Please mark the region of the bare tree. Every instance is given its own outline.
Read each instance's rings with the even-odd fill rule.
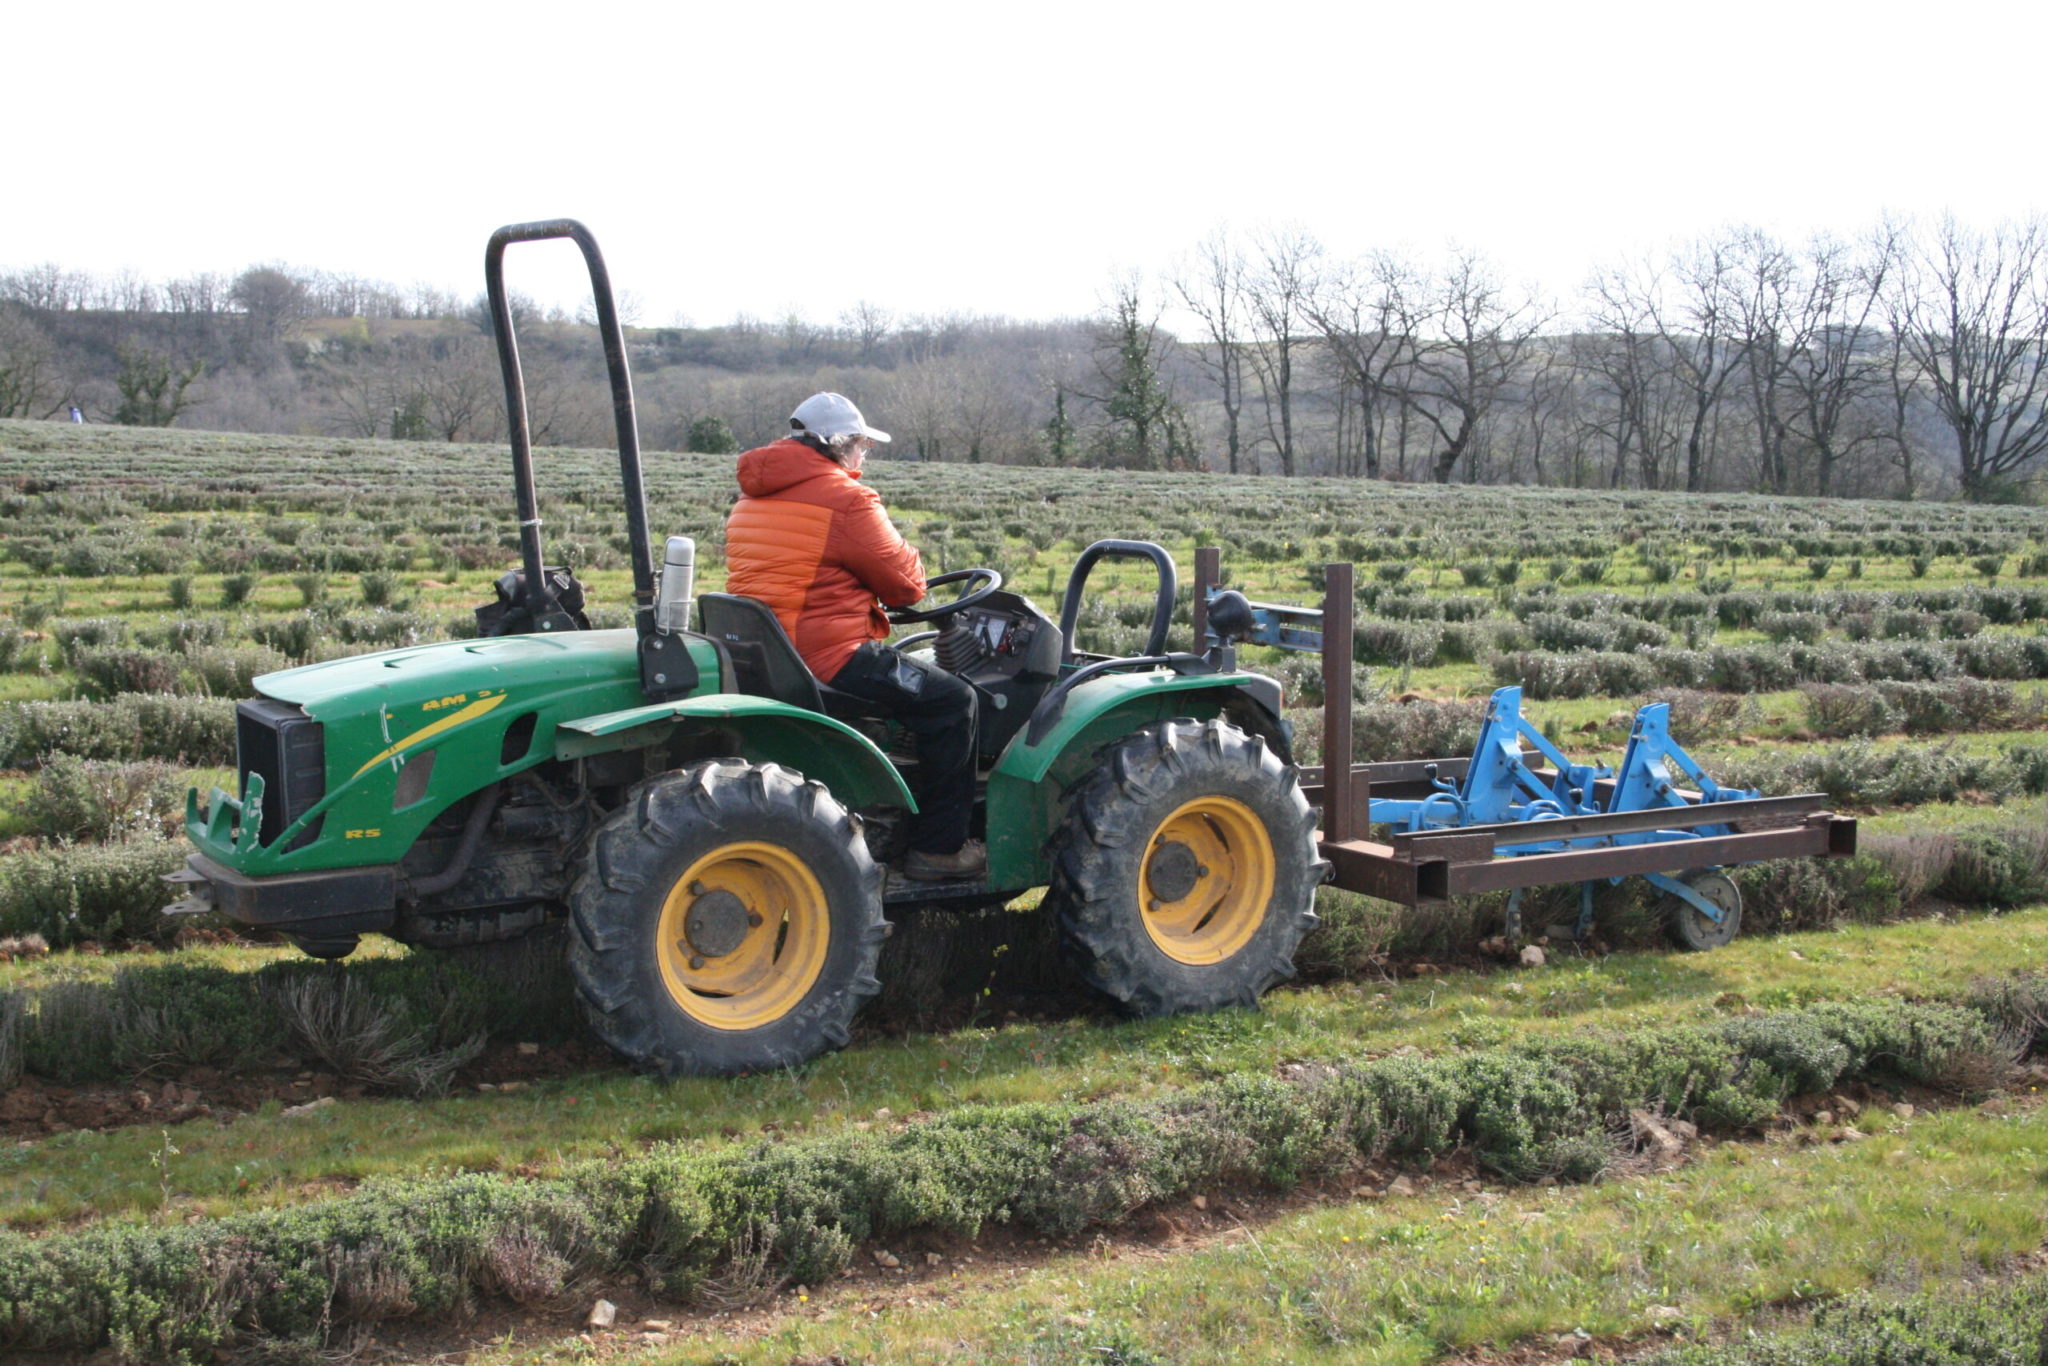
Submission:
[[[124,269],[100,284],[98,305],[107,310],[134,313],[153,313],[159,311],[158,293],[152,282],[131,269]]]
[[[874,366],[881,364],[881,346],[891,331],[894,315],[886,308],[863,298],[841,314],[840,325],[857,345],[859,364]]]
[[[1901,327],[1888,327],[1885,332],[1886,347],[1883,371],[1885,379],[1883,437],[1890,444],[1892,461],[1900,471],[1902,496],[1910,501],[1919,495],[1920,488],[1917,445],[1912,436],[1912,415],[1919,400],[1923,380],[1913,360],[1906,333]]]
[[[1793,317],[1793,297],[1799,288],[1793,256],[1780,242],[1758,228],[1737,229],[1729,239],[1727,284],[1730,333],[1745,361],[1741,371],[1756,436],[1757,484],[1776,493],[1786,493],[1792,480],[1788,457],[1788,420],[1781,394],[1791,362],[1805,338],[1787,333],[1798,326]]]
[[[90,277],[80,272],[66,270],[54,262],[46,262],[0,275],[0,301],[12,302],[32,310],[43,312],[63,312],[83,308],[92,286]]]
[[[1530,464],[1529,481],[1540,486],[1554,482],[1554,470],[1546,470],[1546,458],[1554,455],[1554,439],[1567,420],[1575,397],[1574,373],[1565,346],[1547,343],[1533,347],[1519,377],[1519,402],[1512,405],[1517,417],[1510,435],[1509,463],[1506,478],[1511,483],[1523,482],[1521,459],[1526,455]],[[1577,460],[1563,482],[1577,487],[1582,479]]]
[[[1838,465],[1860,447],[1884,439],[1888,430],[1880,423],[1855,421],[1865,398],[1877,389],[1893,359],[1888,345],[1872,326],[1887,282],[1895,267],[1899,244],[1896,230],[1886,226],[1872,237],[1861,254],[1835,238],[1817,237],[1809,243],[1801,257],[1803,285],[1789,314],[1790,332],[1784,380],[1787,431],[1813,453],[1815,492],[1824,497],[1833,495]]]
[[[10,303],[0,303],[0,418],[49,417],[65,400],[59,389],[52,366],[53,354],[49,338],[25,309]]]
[[[639,327],[645,311],[645,301],[638,292],[630,289],[620,289],[614,292],[613,307],[621,329]],[[599,322],[595,300],[585,297],[577,306],[573,314],[574,325],[595,328]]]
[[[471,335],[432,338],[421,345],[396,347],[394,374],[401,378],[393,393],[393,407],[423,421],[427,431],[445,441],[478,440],[496,434],[503,391],[493,345],[487,338]]]
[[[811,362],[821,337],[820,329],[809,321],[797,307],[789,306],[776,325],[781,364],[793,366]]]
[[[1036,437],[1026,376],[1017,373],[997,354],[983,347],[947,355],[917,358],[899,366],[886,377],[880,409],[891,414],[892,447],[921,460],[950,460],[977,463],[1025,463],[1036,457]]]
[[[1613,454],[1608,466],[1608,488],[1626,486],[1631,461],[1640,466],[1649,442],[1649,394],[1658,340],[1649,329],[1649,315],[1634,306],[1631,292],[1608,276],[1596,276],[1591,289],[1596,300],[1592,331],[1573,335],[1568,355],[1588,394],[1578,419],[1586,435],[1603,441]],[[1641,487],[1657,487],[1656,479],[1646,479]]]
[[[1411,355],[1396,377],[1401,402],[1435,432],[1437,448],[1430,462],[1430,474],[1437,483],[1449,483],[1493,407],[1517,373],[1550,315],[1546,307],[1529,298],[1509,296],[1476,253],[1456,251],[1443,274],[1404,304],[1399,329],[1409,340]]]
[[[368,438],[387,433],[387,424],[396,406],[396,384],[388,350],[365,349],[323,358],[315,374],[321,392],[332,408],[326,419],[328,427],[342,435]]]
[[[404,317],[409,311],[407,300],[395,286],[347,272],[318,272],[309,281],[312,311],[318,316],[392,319]]]
[[[1241,415],[1245,400],[1245,361],[1249,304],[1242,251],[1224,229],[1218,229],[1194,249],[1192,256],[1177,266],[1169,282],[1185,308],[1201,322],[1206,341],[1191,350],[1199,366],[1218,388],[1225,418],[1225,445],[1228,473],[1239,474],[1242,448]]]
[[[1323,249],[1303,227],[1292,225],[1264,230],[1253,238],[1256,258],[1245,278],[1245,295],[1258,337],[1249,354],[1260,387],[1267,438],[1278,456],[1283,477],[1296,474],[1293,392],[1297,332],[1308,325],[1306,306],[1311,291],[1314,266]]]
[[[1945,217],[1910,256],[1893,305],[1894,322],[1954,438],[1963,493],[1972,500],[1993,497],[2001,483],[2048,449],[2048,282],[2042,274],[2048,255],[2048,221],[2038,216],[1980,233]]]
[[[440,288],[423,282],[413,284],[406,294],[402,316],[418,319],[453,318],[462,316],[465,306],[459,297]]]
[[[1320,277],[1306,302],[1306,315],[1323,342],[1324,353],[1344,379],[1358,406],[1357,438],[1365,477],[1376,480],[1382,476],[1381,436],[1386,409],[1399,403],[1400,389],[1392,378],[1410,359],[1410,338],[1406,328],[1420,276],[1412,265],[1397,256],[1381,252],[1365,260],[1333,269]]]
[[[1625,320],[1628,364],[1652,359],[1664,376],[1636,375],[1652,384],[1667,376],[1684,401],[1685,488],[1689,491],[1705,490],[1710,476],[1708,440],[1727,386],[1747,356],[1737,324],[1734,285],[1738,243],[1730,233],[1675,252],[1664,268],[1632,268],[1603,272],[1594,280],[1595,316],[1612,330],[1612,320]],[[1654,338],[1657,344],[1645,350],[1633,344],[1638,334]]]
[[[507,310],[516,336],[525,337],[534,326],[543,321],[543,309],[532,296],[518,290],[508,290],[505,297]],[[478,332],[487,337],[495,336],[495,323],[487,291],[476,294],[463,311],[463,316]]]
[[[231,285],[224,276],[203,272],[168,282],[163,289],[167,309],[174,314],[204,316],[220,313],[226,309]]]

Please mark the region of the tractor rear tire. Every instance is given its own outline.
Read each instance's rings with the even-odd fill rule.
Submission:
[[[646,781],[600,828],[571,894],[570,965],[587,1019],[600,1038],[636,1065],[665,1074],[729,1074],[795,1065],[848,1042],[851,1019],[879,987],[874,968],[888,927],[882,917],[882,880],[854,821],[823,785],[784,767],[722,758]]]
[[[1317,856],[1315,814],[1302,795],[1296,776],[1263,742],[1225,721],[1177,719],[1147,727],[1117,744],[1069,793],[1066,821],[1053,839],[1051,903],[1064,955],[1081,978],[1128,1014],[1145,1017],[1254,1006],[1265,989],[1293,975],[1293,955],[1304,934],[1318,923],[1312,902],[1330,866]]]

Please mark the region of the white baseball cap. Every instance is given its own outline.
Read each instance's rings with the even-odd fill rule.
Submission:
[[[857,434],[885,444],[891,440],[888,433],[868,426],[856,405],[842,394],[823,392],[812,396],[799,405],[791,415],[791,427],[809,431],[826,440],[843,435]]]

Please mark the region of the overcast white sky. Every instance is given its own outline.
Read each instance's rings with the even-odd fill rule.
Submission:
[[[115,6],[16,5],[5,25],[0,111],[10,132],[0,269],[47,261],[102,273],[129,267],[156,278],[276,261],[474,293],[486,236],[502,222],[571,215],[589,224],[647,324],[801,313],[825,323],[862,298],[902,313],[960,311],[1040,318],[1091,313],[1118,269],[1159,270],[1218,225],[1302,224],[1340,255],[1388,245],[1434,254],[1452,239],[1492,256],[1511,277],[1569,293],[1592,266],[1729,223],[1855,233],[1889,210],[1989,221],[2041,208],[2042,66],[2048,7],[2035,3],[1423,3],[952,3],[400,4]],[[578,302],[573,248],[548,244],[514,249],[512,283],[548,303]]]

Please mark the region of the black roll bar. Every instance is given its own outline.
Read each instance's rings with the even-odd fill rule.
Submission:
[[[1063,601],[1059,625],[1063,646],[1063,663],[1071,664],[1077,656],[1074,637],[1085,583],[1095,564],[1106,557],[1150,559],[1158,572],[1158,588],[1151,630],[1141,656],[1157,656],[1164,653],[1177,589],[1176,573],[1172,558],[1162,546],[1148,542],[1114,539],[1094,542],[1084,550],[1072,569]]]
[[[611,389],[632,560],[635,624],[643,638],[652,633],[655,589],[635,406],[622,329],[618,318],[608,271],[594,237],[580,221],[564,218],[513,224],[499,228],[488,240],[485,267],[488,296],[505,389],[528,612],[538,629],[548,629],[550,598],[543,577],[541,529],[533,478],[530,427],[517,342],[503,275],[503,253],[510,243],[569,238],[582,252],[589,274]]]

